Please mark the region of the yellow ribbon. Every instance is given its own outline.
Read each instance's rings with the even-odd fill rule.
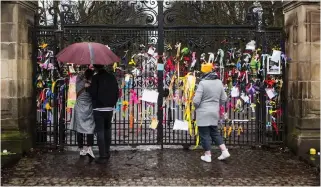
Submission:
[[[51,87],[52,93],[54,93],[54,89],[57,81],[54,81],[52,84],[52,89]]]
[[[38,47],[41,47],[43,49],[47,47],[49,45],[45,43],[42,44]]]
[[[117,66],[117,62],[116,61],[113,65],[113,71],[115,72],[117,68],[118,64]]]
[[[133,58],[132,58],[130,62],[129,61],[129,65],[134,65],[135,67],[136,63]]]
[[[42,81],[38,81],[37,86],[37,88],[43,88],[43,84]]]
[[[48,110],[51,110],[52,109],[49,103],[50,102],[46,103],[45,107],[47,111]]]
[[[230,136],[232,132],[232,126],[229,126],[228,132],[228,136]]]
[[[196,78],[194,75],[193,77],[190,73],[186,75],[183,80],[183,87],[184,93],[183,97],[185,101],[185,105],[184,118],[188,123],[189,132],[192,137],[193,135],[193,130],[192,119],[192,115],[194,112],[194,107],[192,107],[192,100],[194,93],[195,88]]]
[[[238,131],[237,135],[240,136],[240,133],[243,132],[243,129],[241,125],[238,126]]]
[[[198,130],[198,126],[196,125],[196,121],[194,124],[195,129],[196,143],[196,144],[193,149],[196,149],[199,145],[200,138],[199,137]]]
[[[227,138],[227,127],[225,125],[223,128],[224,134],[224,138]]]
[[[272,114],[277,112],[277,110],[273,110],[271,109],[270,108],[269,113],[271,116]]]
[[[183,101],[185,105],[184,118],[184,120],[188,122],[188,127],[190,136],[195,136],[196,138],[196,144],[193,149],[196,149],[199,145],[200,137],[199,139],[198,128],[198,127],[195,121],[193,125],[192,116],[193,112],[194,114],[195,108],[195,107],[192,102],[195,91],[196,77],[190,73],[189,73],[184,77],[179,77],[178,81],[182,80],[183,82],[183,87],[181,88],[183,91]],[[193,134],[193,130],[194,128],[194,132]]]

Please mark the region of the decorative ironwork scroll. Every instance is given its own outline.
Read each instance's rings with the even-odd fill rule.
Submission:
[[[71,24],[75,23],[80,24],[101,24],[130,25],[157,25],[157,0],[148,0],[146,1],[107,1],[105,2],[101,1],[97,2],[93,2],[89,5],[85,11],[81,9],[75,5],[63,5],[69,8],[64,11],[69,13],[65,15],[65,20],[73,20],[70,22],[66,21],[66,24]]]
[[[213,1],[177,1],[165,0],[164,3],[164,24],[167,25],[203,25],[238,25],[245,24],[246,20],[245,18],[248,11],[246,7],[248,7],[252,2],[241,1],[243,2]],[[256,5],[257,9],[260,7]]]
[[[157,9],[158,5],[156,0],[134,1],[116,1],[94,1],[90,2],[78,1],[61,1],[60,4],[54,2],[44,1],[37,10],[38,24],[44,26],[54,25],[54,17],[59,17],[58,21],[56,24],[61,25],[61,20],[65,24],[69,25],[72,24],[103,24],[126,25],[157,25]]]

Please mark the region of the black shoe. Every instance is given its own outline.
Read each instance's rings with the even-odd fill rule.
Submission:
[[[110,157],[100,157],[98,158],[94,161],[98,164],[103,164],[107,163],[107,162],[109,158]]]

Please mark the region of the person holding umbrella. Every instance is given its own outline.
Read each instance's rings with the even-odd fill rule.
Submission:
[[[98,146],[99,150],[99,158],[95,161],[98,163],[105,163],[109,159],[110,155],[111,136],[112,136],[111,130],[111,126],[113,114],[113,109],[116,105],[119,96],[119,92],[117,80],[113,74],[107,72],[102,65],[97,65],[93,64],[96,74],[93,76],[91,84],[87,84],[87,89],[91,96],[94,110],[94,117],[96,125],[97,139]]]
[[[109,47],[99,43],[84,42],[80,43],[76,43],[69,46],[60,52],[57,56],[58,61],[63,62],[67,62],[82,65],[93,65],[96,72],[96,74],[92,77],[91,84],[85,83],[86,91],[90,94],[92,101],[93,112],[95,124],[95,131],[97,134],[97,140],[99,151],[99,158],[95,159],[98,164],[106,163],[110,156],[111,134],[111,124],[113,113],[113,109],[116,105],[118,99],[119,93],[118,84],[116,79],[114,75],[108,72],[104,69],[104,65],[110,65],[116,62],[120,62],[120,58],[115,55],[109,48]]]

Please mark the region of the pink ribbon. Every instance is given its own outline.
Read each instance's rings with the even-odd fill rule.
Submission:
[[[229,102],[227,106],[230,110],[231,109],[234,107],[232,103],[233,102]]]
[[[220,107],[220,117],[223,118],[224,117],[225,109],[225,108],[222,104]]]
[[[138,104],[139,102],[138,97],[137,99],[137,94],[134,90],[130,90],[130,95],[131,93],[130,99],[130,103],[134,104]]]

